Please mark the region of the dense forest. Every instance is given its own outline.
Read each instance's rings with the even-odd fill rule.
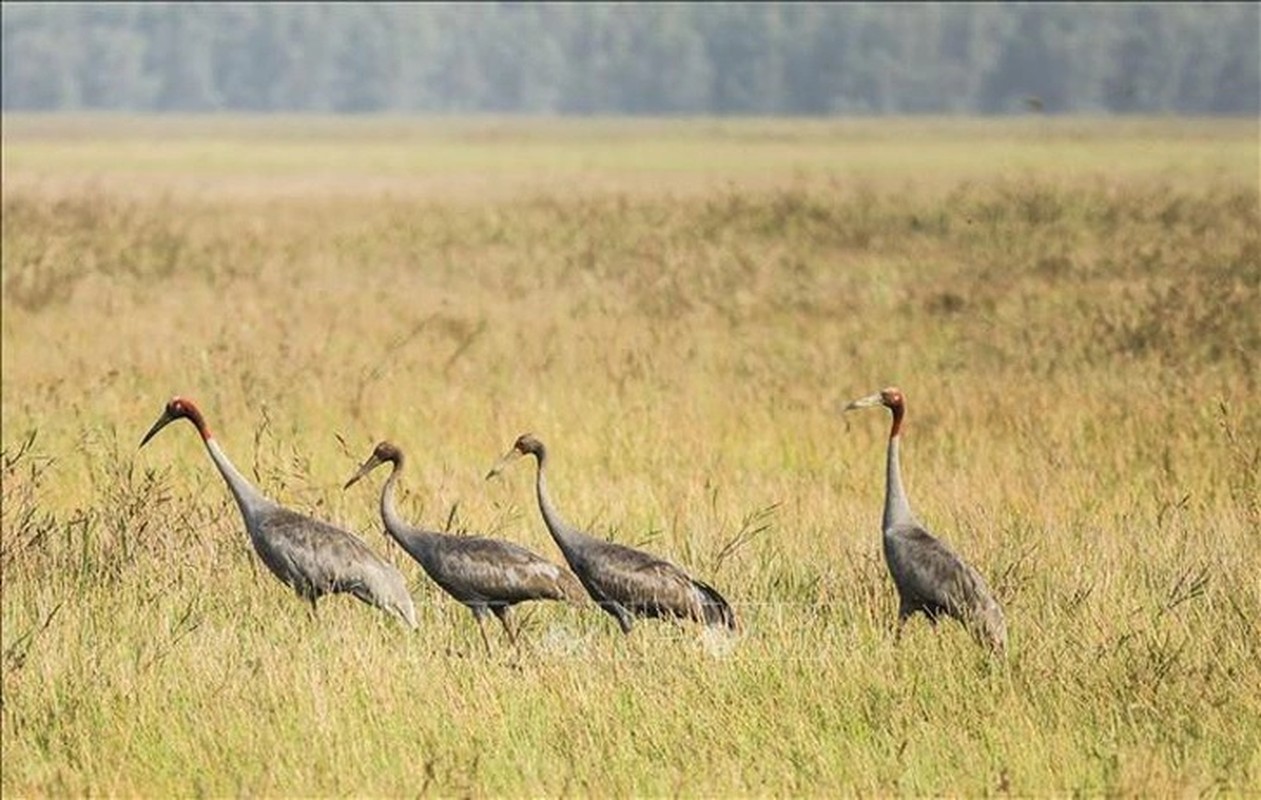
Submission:
[[[1129,113],[1254,114],[1261,110],[1261,20],[1256,3],[1196,4],[1111,4],[533,3],[385,4],[175,3],[4,3],[2,101],[5,110],[264,111],[699,115],[1005,113],[1031,108],[1051,113]]]

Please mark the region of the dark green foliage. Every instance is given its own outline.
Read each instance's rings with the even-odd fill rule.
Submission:
[[[922,4],[490,4],[9,4],[3,16],[3,107],[7,110],[96,109],[182,111],[490,112],[654,114],[1010,113],[1019,111],[1256,114],[1260,100],[1258,5]]]

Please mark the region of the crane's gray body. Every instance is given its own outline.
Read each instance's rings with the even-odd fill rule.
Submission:
[[[412,629],[416,629],[414,606],[401,573],[351,534],[332,525],[285,508],[264,495],[244,478],[211,436],[199,412],[190,401],[175,397],[142,442],[142,446],[159,430],[174,419],[187,418],[197,427],[206,447],[237,502],[256,553],[272,573],[315,608],[317,600],[325,594],[346,593],[396,616]]]
[[[376,556],[362,541],[331,525],[277,505],[257,507],[244,515],[253,545],[260,558],[273,574],[314,606],[319,598],[327,594],[348,593],[362,601],[396,615],[410,627],[416,628],[414,606],[402,575],[393,566]]]
[[[921,612],[934,623],[941,614],[958,619],[981,641],[1000,651],[1006,647],[1006,633],[1003,613],[980,574],[947,546],[920,526],[904,526],[885,530],[883,537],[884,554],[899,595],[899,620],[903,621],[916,612]]]
[[[380,464],[389,461],[393,466],[381,492],[380,511],[386,532],[422,567],[427,576],[449,595],[470,609],[477,621],[488,651],[490,646],[482,625],[488,613],[494,613],[515,643],[515,633],[509,622],[509,608],[519,603],[532,600],[556,600],[580,603],[584,600],[581,584],[569,571],[522,547],[505,541],[482,537],[453,535],[410,526],[398,515],[394,501],[395,483],[403,467],[404,455],[396,446],[387,441],[377,445],[373,455],[347,484],[349,486]]]
[[[904,401],[899,390],[892,386],[879,394],[850,403],[849,409],[884,404],[894,412],[894,420],[887,451],[886,468],[886,493],[882,524],[884,556],[899,596],[898,634],[908,617],[920,611],[933,623],[943,614],[958,620],[981,642],[1000,652],[1005,650],[1007,638],[1004,615],[981,575],[947,545],[931,534],[912,512],[901,478],[900,461],[900,427],[904,411]]]
[[[589,536],[564,522],[551,503],[546,484],[546,451],[542,443],[532,437],[522,436],[516,446],[517,454],[533,454],[537,459],[536,482],[537,500],[546,525],[569,565],[591,597],[600,607],[615,618],[624,634],[631,631],[635,617],[669,617],[693,620],[714,627],[737,628],[736,617],[726,600],[712,587],[691,577],[677,566],[645,552]]]
[[[481,537],[451,535],[412,527],[400,528],[387,526],[390,535],[423,569],[430,579],[452,597],[469,608],[477,617],[484,617],[486,613],[531,600],[582,601],[582,588],[575,577],[563,568],[524,548],[507,542]]]
[[[548,525],[558,544],[564,539],[567,543],[562,549],[568,563],[597,604],[616,619],[624,633],[630,633],[635,617],[655,618],[670,617],[683,618],[714,626],[737,627],[734,614],[725,600],[714,588],[690,576],[673,564],[639,550],[584,535],[570,527],[557,534],[558,528]]]

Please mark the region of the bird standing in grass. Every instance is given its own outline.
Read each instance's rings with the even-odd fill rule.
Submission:
[[[944,543],[932,535],[914,515],[902,484],[899,455],[900,433],[905,414],[905,397],[897,387],[889,387],[875,394],[851,402],[845,410],[882,406],[892,411],[892,424],[887,452],[886,494],[883,516],[883,551],[900,598],[896,635],[898,639],[907,619],[916,612],[923,612],[934,626],[938,616],[944,614],[962,622],[978,640],[1001,654],[1005,650],[1007,637],[1004,615],[980,574]]]
[[[675,565],[647,553],[622,545],[594,538],[566,524],[556,512],[548,494],[545,474],[547,454],[543,443],[530,434],[523,434],[486,477],[494,477],[511,462],[524,455],[533,455],[537,461],[536,490],[539,506],[546,525],[569,565],[589,594],[604,610],[615,618],[624,633],[631,632],[634,617],[672,617],[693,620],[711,626],[737,630],[737,619],[727,601],[712,587],[691,577]]]
[[[177,396],[170,400],[162,414],[141,441],[141,448],[172,420],[187,419],[196,427],[211,457],[237,501],[252,543],[258,555],[273,574],[309,603],[314,614],[317,600],[325,594],[349,593],[364,602],[382,609],[398,617],[412,629],[416,628],[414,606],[402,575],[391,565],[377,556],[361,541],[349,533],[326,523],[284,508],[265,496],[236,469],[213,437],[200,411],[191,400]]]
[[[381,464],[389,463],[393,466],[381,492],[380,511],[387,532],[424,570],[429,577],[451,596],[469,608],[476,620],[488,654],[491,648],[484,624],[487,613],[492,613],[500,620],[512,644],[516,646],[516,633],[510,622],[509,612],[513,605],[530,600],[561,600],[579,603],[584,601],[582,586],[569,571],[518,545],[489,538],[451,535],[408,526],[399,516],[394,505],[394,487],[404,464],[404,456],[398,446],[382,441],[344,487],[348,488]]]

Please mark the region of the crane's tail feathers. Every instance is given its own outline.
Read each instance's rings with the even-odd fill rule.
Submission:
[[[734,632],[739,631],[739,625],[734,612],[729,604],[717,590],[701,581],[693,579],[693,583],[702,596],[701,608],[705,624],[716,627],[725,627]]]
[[[996,614],[987,616],[983,625],[983,638],[997,655],[1005,655],[1007,644],[1007,635],[1005,622],[1001,613],[995,607]]]
[[[418,630],[419,627],[413,604],[410,601],[398,604],[395,611],[408,628],[413,631]]]
[[[413,601],[400,574],[396,580],[389,580],[379,585],[371,585],[367,582],[357,579],[352,582],[344,582],[338,585],[337,590],[348,592],[366,604],[379,608],[397,617],[412,630],[417,630],[419,626],[417,620]]]
[[[978,642],[989,647],[996,654],[1001,656],[1005,654],[1007,643],[1007,634],[1005,620],[1001,607],[991,597],[987,599],[969,614],[965,615],[964,622]]]

